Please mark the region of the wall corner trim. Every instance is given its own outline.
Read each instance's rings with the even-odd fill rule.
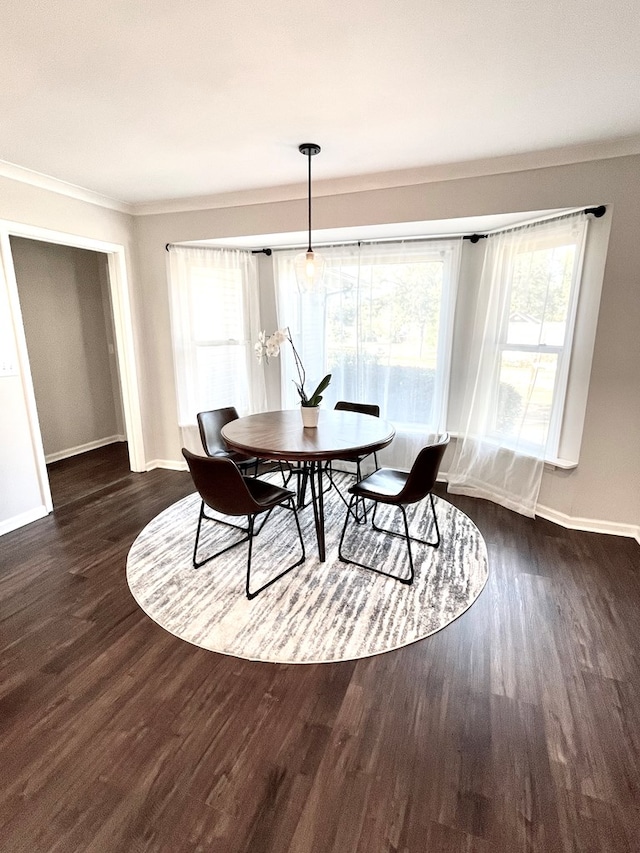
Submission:
[[[43,505],[24,512],[0,522],[0,536],[43,518],[49,514],[49,510]]]

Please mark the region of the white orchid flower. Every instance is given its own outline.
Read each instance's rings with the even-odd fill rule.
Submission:
[[[322,393],[331,382],[331,374],[327,374],[322,380],[310,396],[305,391],[305,370],[297,350],[293,342],[289,328],[284,329],[277,329],[268,338],[264,330],[259,332],[258,341],[254,346],[259,365],[264,361],[267,365],[270,359],[279,356],[283,343],[288,342],[292,349],[299,382],[294,382],[301,400],[301,404],[306,407],[317,407],[322,399]]]
[[[280,344],[271,336],[266,343],[266,353],[267,357],[277,357],[280,352]]]

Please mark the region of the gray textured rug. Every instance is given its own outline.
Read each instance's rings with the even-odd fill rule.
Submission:
[[[338,560],[337,548],[346,509],[334,489],[325,496],[327,561],[319,563],[311,506],[299,512],[307,554],[307,561],[249,602],[244,595],[247,547],[245,543],[194,571],[191,561],[200,502],[199,495],[191,495],[165,510],[145,527],[131,547],[127,563],[127,578],[131,592],[142,609],[167,631],[197,646],[246,659],[287,663],[333,662],[371,656],[415,642],[439,630],[461,615],[481,593],[488,576],[486,548],[480,532],[468,517],[445,500],[435,498],[442,541],[439,550],[413,544],[416,579],[411,587]],[[291,512],[276,510],[254,542],[251,585],[256,587],[298,558],[299,548]],[[401,539],[375,533],[370,527],[350,524],[344,550],[358,559],[391,571],[406,572],[406,547]],[[239,534],[213,522],[204,524],[200,555],[219,549]],[[412,533],[431,539],[431,513],[428,499],[417,506],[411,525]],[[380,507],[376,521],[399,530],[395,510]],[[353,480],[340,474],[345,488]]]

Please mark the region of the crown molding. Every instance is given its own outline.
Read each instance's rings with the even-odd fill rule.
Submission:
[[[365,174],[314,181],[314,197],[346,194],[486,176],[573,164],[640,154],[640,135],[620,139],[569,146],[498,157]],[[0,161],[0,176],[129,215],[142,216],[256,205],[306,199],[307,183],[300,183],[250,189],[209,195],[144,202],[124,202],[5,161]]]
[[[0,160],[0,176],[71,198],[130,215],[134,212],[131,204],[108,197],[96,192],[35,171],[9,162]]]
[[[640,135],[622,139],[542,150],[500,157],[359,175],[323,180],[314,180],[314,197],[354,193],[509,173],[640,154]],[[254,205],[304,199],[307,194],[307,184],[292,184],[196,197],[150,202],[133,203],[132,214],[142,216]]]

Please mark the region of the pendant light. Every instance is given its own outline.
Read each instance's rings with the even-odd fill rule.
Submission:
[[[308,247],[306,251],[297,255],[294,260],[295,270],[299,288],[305,292],[318,291],[322,286],[325,262],[321,255],[313,251],[311,243],[311,157],[317,155],[321,150],[319,145],[312,143],[304,143],[299,146],[299,152],[308,157]]]

